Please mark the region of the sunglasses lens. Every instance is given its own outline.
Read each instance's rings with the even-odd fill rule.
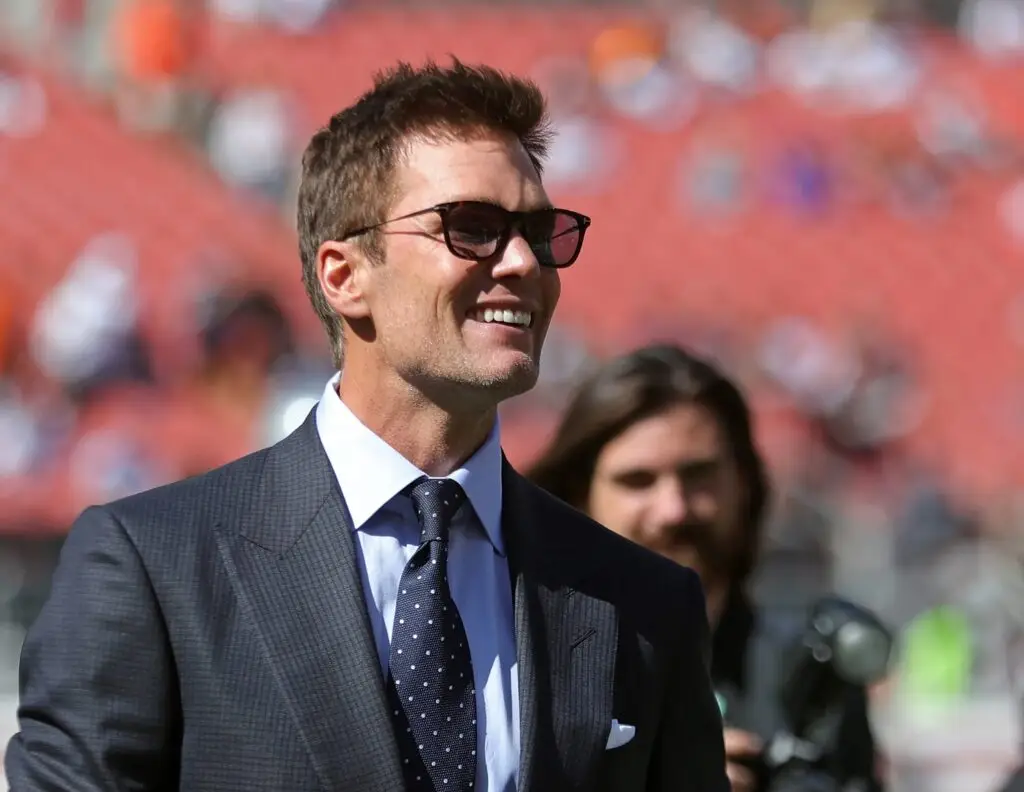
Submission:
[[[495,254],[499,245],[508,232],[509,218],[501,208],[484,204],[464,204],[452,207],[444,218],[451,249],[457,255],[464,258],[475,260],[485,259]]]
[[[443,217],[450,249],[457,256],[472,260],[484,260],[497,254],[510,237],[513,216],[500,207],[483,203],[467,202],[451,205]],[[522,233],[542,267],[565,267],[573,262],[581,246],[583,229],[577,216],[559,209],[544,209],[522,215]]]
[[[565,267],[573,261],[580,247],[582,230],[576,217],[560,210],[544,210],[530,214],[524,226],[524,234],[540,264],[549,267]]]

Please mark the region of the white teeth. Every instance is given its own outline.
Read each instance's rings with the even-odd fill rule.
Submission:
[[[471,313],[471,318],[477,321],[488,323],[492,322],[527,327],[531,327],[533,317],[531,313],[526,311],[515,311],[506,309],[502,310],[489,309],[477,310]]]

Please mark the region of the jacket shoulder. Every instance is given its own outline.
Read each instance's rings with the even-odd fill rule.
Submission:
[[[252,502],[256,495],[267,459],[272,449],[266,448],[207,472],[148,490],[109,503],[101,507],[119,521],[133,538],[139,538],[139,532],[169,528],[180,530],[192,525],[213,523],[233,507]]]
[[[547,515],[545,519],[560,536],[561,541],[585,554],[600,577],[613,580],[627,587],[639,596],[671,591],[678,592],[677,596],[691,601],[695,595],[703,608],[703,594],[696,572],[656,553],[610,530],[580,511],[523,478],[524,489],[534,500],[535,508]]]

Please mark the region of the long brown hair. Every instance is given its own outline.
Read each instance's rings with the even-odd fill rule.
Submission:
[[[550,445],[527,474],[535,483],[576,508],[585,509],[598,457],[605,445],[638,422],[680,404],[696,404],[709,411],[719,423],[740,475],[746,499],[742,513],[742,549],[734,572],[734,584],[743,585],[756,563],[770,488],[764,464],[754,442],[750,410],[738,387],[710,363],[674,345],[657,343],[607,361],[583,381],[571,397]]]

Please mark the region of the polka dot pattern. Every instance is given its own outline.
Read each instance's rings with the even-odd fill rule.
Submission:
[[[411,792],[468,792],[474,788],[476,764],[476,700],[467,636],[448,586],[447,568],[450,522],[467,497],[458,482],[447,479],[425,479],[413,487],[410,494],[421,529],[421,545],[402,572],[392,632],[388,691],[395,730],[398,739],[407,789]]]

